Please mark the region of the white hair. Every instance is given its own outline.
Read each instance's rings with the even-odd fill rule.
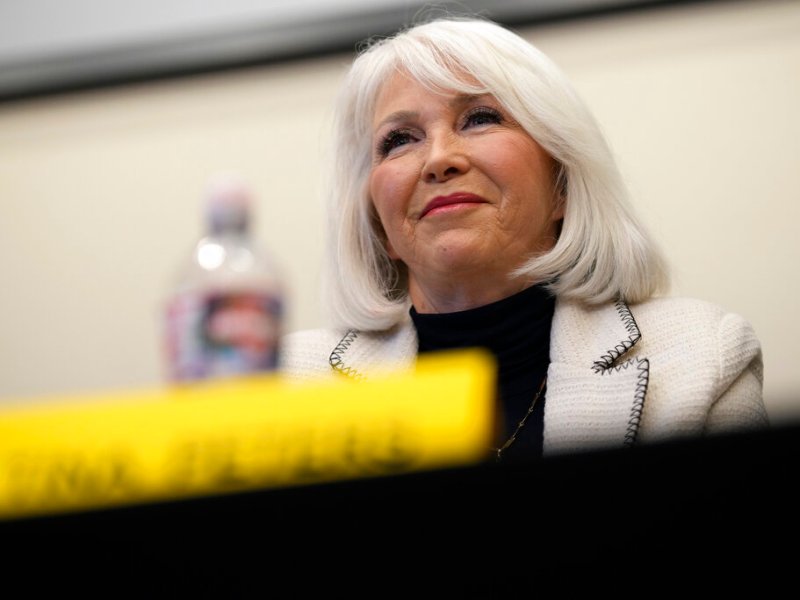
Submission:
[[[373,40],[359,53],[344,81],[335,109],[329,203],[326,300],[335,324],[363,330],[385,330],[406,317],[410,304],[403,265],[391,260],[385,248],[385,235],[368,193],[368,181],[372,164],[372,123],[376,100],[383,85],[400,70],[432,90],[493,95],[559,165],[556,184],[566,205],[558,239],[552,249],[529,260],[510,276],[524,276],[535,282],[546,282],[554,295],[593,304],[619,299],[636,303],[667,287],[668,279],[665,260],[629,205],[627,191],[609,148],[595,120],[560,69],[537,48],[505,28],[485,20],[448,18],[417,25],[387,39]]]

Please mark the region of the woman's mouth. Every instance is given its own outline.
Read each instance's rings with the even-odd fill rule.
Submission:
[[[480,204],[488,202],[483,198],[474,194],[462,192],[457,192],[446,196],[438,196],[432,199],[424,208],[421,213],[419,218],[421,219],[432,213],[436,213],[448,211],[462,207],[469,204]]]

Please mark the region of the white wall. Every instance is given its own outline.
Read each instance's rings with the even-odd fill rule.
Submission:
[[[297,63],[0,105],[0,401],[10,402],[34,396],[158,385],[162,380],[158,323],[160,304],[173,272],[200,232],[199,200],[206,178],[219,169],[235,168],[251,181],[260,201],[257,236],[282,262],[290,289],[289,330],[323,325],[317,290],[323,222],[319,173],[331,101],[350,56],[336,56]],[[522,30],[567,71],[597,116],[607,134],[644,217],[666,249],[675,266],[675,293],[714,301],[751,319],[763,342],[766,370],[765,399],[774,420],[800,415],[800,373],[794,366],[792,340],[800,337],[794,299],[798,296],[800,197],[800,2],[760,1],[690,5]]]

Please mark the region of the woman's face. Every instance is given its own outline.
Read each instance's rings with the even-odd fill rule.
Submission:
[[[553,247],[563,210],[554,188],[554,160],[520,127],[492,95],[468,96],[457,93],[442,95],[434,93],[400,72],[387,82],[378,96],[373,124],[373,164],[369,180],[369,193],[387,237],[387,251],[392,258],[401,260],[408,267],[410,292],[421,287],[446,286],[448,281],[487,283],[501,280],[531,257]]]

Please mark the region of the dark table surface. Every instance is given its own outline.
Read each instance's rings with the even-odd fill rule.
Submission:
[[[462,468],[276,490],[268,490],[0,523],[4,586],[20,583],[31,593],[54,590],[103,597],[315,597],[319,596],[416,597],[515,597],[550,588],[565,596],[579,590],[648,594],[672,588],[676,591],[765,589],[797,585],[798,555],[800,426],[787,425],[762,433],[670,442],[618,451],[584,453],[503,465],[485,464]]]

